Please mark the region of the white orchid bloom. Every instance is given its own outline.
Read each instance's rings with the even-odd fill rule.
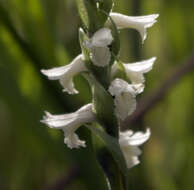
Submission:
[[[64,66],[51,69],[47,70],[41,70],[41,72],[45,75],[51,80],[59,80],[64,89],[62,90],[67,92],[70,94],[76,94],[79,92],[74,88],[73,77],[77,74],[81,72],[86,71],[87,71],[87,69],[83,60],[84,60],[83,56],[84,55],[80,54],[69,64]]]
[[[149,138],[151,134],[150,129],[147,129],[145,133],[141,132],[135,132],[135,133],[131,130],[129,130],[125,132],[120,132],[119,135],[119,143],[125,159],[128,169],[129,169],[136,165],[140,163],[138,157],[141,153],[141,150],[137,147],[139,146],[146,142]]]
[[[115,110],[118,117],[122,120],[123,120],[134,112],[136,108],[136,96],[139,92],[139,88],[141,88],[141,85],[133,85],[129,84],[125,81],[121,79],[115,79],[111,84],[109,88],[109,91],[113,97],[114,95],[115,97],[114,101],[115,105]]]
[[[153,57],[153,58],[146,60],[138,62],[132,63],[122,63],[123,67],[124,67],[127,78],[131,81],[132,84],[142,84],[141,87],[140,89],[139,87],[139,93],[143,92],[144,88],[144,83],[143,85],[144,81],[145,83],[144,74],[150,71],[153,67],[153,65],[156,59],[156,57]],[[112,74],[113,78],[118,69],[117,66],[117,62],[115,62],[112,67],[111,76]]]
[[[111,59],[111,53],[108,46],[109,45],[112,43],[113,39],[111,32],[111,30],[107,28],[102,28],[95,32],[94,34],[91,39],[90,39],[88,43],[86,43],[86,47],[90,49],[91,53],[90,57],[94,65],[101,67],[107,66],[109,63]]]
[[[78,110],[76,112],[67,114],[59,115],[53,115],[47,112],[45,112],[46,115],[44,116],[42,121],[41,122],[47,125],[51,128],[59,129],[63,130],[65,138],[64,139],[64,143],[67,144],[68,147],[72,149],[73,148],[85,147],[85,141],[80,140],[76,133],[75,132],[81,125],[95,121],[95,116],[92,110],[92,104],[89,104],[84,106]]]
[[[153,57],[153,58],[139,62],[132,63],[128,64],[124,63],[123,66],[124,66],[127,77],[130,79],[133,84],[135,84],[144,83],[145,81],[143,74],[149,72],[153,67],[153,65],[156,59],[156,57]]]
[[[110,16],[115,23],[116,25],[119,29],[128,28],[136,29],[136,30],[140,33],[142,40],[143,43],[147,36],[147,28],[151,27],[157,20],[156,20],[159,15],[160,14],[155,14],[143,16],[129,16],[113,12],[112,13],[111,11]],[[109,25],[110,25],[110,20],[108,20],[106,24]]]

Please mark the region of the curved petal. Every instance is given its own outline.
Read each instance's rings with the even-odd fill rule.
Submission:
[[[149,72],[153,67],[153,65],[156,59],[156,57],[154,57],[152,58],[147,60],[139,61],[141,62],[129,63],[124,63],[122,64],[125,70],[127,77],[132,83],[133,84],[142,84],[141,87],[142,87],[140,91],[142,92],[144,88],[144,87],[143,83],[145,82],[144,75],[142,74]],[[117,63],[114,63],[112,67],[111,74],[113,77],[115,73],[116,73],[118,68],[117,67]]]
[[[156,59],[156,57],[154,57],[152,58],[138,62],[126,64],[125,62],[123,65],[126,71],[128,71],[128,70],[132,72],[142,73],[146,73],[150,71],[151,70]]]
[[[120,132],[120,136],[119,141],[120,143],[123,147],[128,146],[139,146],[146,142],[150,137],[151,133],[150,129],[147,129],[145,133],[141,132],[136,132],[134,133],[130,130],[122,132]]]
[[[157,22],[156,20],[159,15],[160,14],[155,14],[143,16],[136,16],[134,17],[112,12],[110,15],[113,20],[119,29],[126,28],[132,28],[137,30],[140,34],[142,38],[143,43],[147,36],[147,33],[146,29],[150,27],[156,22]],[[110,21],[107,22],[108,26]]]
[[[81,125],[92,122],[96,120],[95,116],[92,110],[93,109],[92,104],[89,104],[84,106],[75,112],[73,113],[58,115],[53,115],[47,112],[45,112],[45,116],[44,116],[42,121],[41,122],[47,125],[51,128],[61,129],[64,131],[65,139],[65,143],[71,148],[77,148],[81,146],[83,146],[84,148],[85,144],[84,141],[79,140],[78,136],[74,133]]]
[[[139,132],[133,133],[135,134],[131,136],[130,141],[130,145],[133,146],[137,146],[141,145],[147,141],[150,137],[151,133],[150,129],[147,129],[145,133],[141,132]]]
[[[69,64],[65,66],[60,67],[47,70],[41,70],[41,72],[45,75],[51,80],[59,80],[64,89],[64,91],[66,91],[70,94],[75,94],[79,92],[74,88],[73,79],[74,76],[79,73],[87,70],[87,69],[83,60],[83,56],[84,55],[80,54]]]

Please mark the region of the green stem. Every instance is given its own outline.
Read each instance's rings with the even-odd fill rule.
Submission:
[[[119,129],[117,119],[114,112],[114,102],[112,97],[107,90],[110,84],[109,73],[109,67],[105,68],[100,68],[93,65],[89,59],[88,53],[85,49],[84,45],[84,32],[80,30],[80,44],[82,48],[82,52],[86,55],[85,60],[86,58],[86,64],[90,73],[85,73],[84,76],[90,84],[92,90],[94,110],[99,121],[99,122],[103,127],[107,134],[117,139],[119,138],[119,132],[118,134]],[[99,143],[93,134],[93,144],[98,160],[106,175],[110,184],[111,190],[127,190],[124,183],[125,181],[122,175],[117,162],[115,162],[111,153],[104,145]],[[80,16],[86,28],[86,32],[89,38],[100,28],[104,27],[104,21],[100,23],[100,17],[98,18],[100,12],[96,12],[98,11],[94,0],[84,0],[78,1],[76,1]],[[111,0],[103,0],[106,1],[106,6],[104,6],[104,11],[110,10],[112,2]],[[117,48],[113,48],[117,54],[119,50],[118,46]],[[106,17],[105,20],[107,19],[109,14],[100,14]],[[119,45],[116,42],[115,47]],[[101,5],[103,9],[103,1]]]

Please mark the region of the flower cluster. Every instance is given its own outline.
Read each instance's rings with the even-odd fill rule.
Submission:
[[[147,35],[147,28],[151,27],[156,22],[157,14],[145,16],[139,16],[135,17],[123,15],[118,13],[111,12],[104,26],[93,34],[93,36],[84,41],[84,46],[89,52],[89,56],[91,63],[98,67],[103,68],[107,66],[110,66],[110,71],[111,79],[108,91],[114,99],[115,113],[119,121],[124,120],[136,110],[136,96],[143,92],[145,79],[144,78],[144,74],[151,70],[156,59],[155,57],[150,59],[134,63],[123,63],[120,61],[114,61],[114,64],[110,65],[111,57],[111,45],[114,41],[114,39],[110,27],[112,22],[114,22],[118,29],[129,28],[135,29],[140,33],[143,43]],[[47,112],[46,111],[42,121],[51,128],[60,129],[64,132],[64,143],[70,148],[74,148],[85,147],[85,141],[79,139],[78,135],[75,132],[81,125],[96,122],[97,118],[94,112],[93,104],[89,104],[82,107],[74,113],[59,115],[53,115]],[[74,88],[73,77],[82,72],[89,71],[85,63],[85,58],[83,53],[75,58],[70,64],[64,66],[46,70],[42,70],[40,71],[51,80],[58,80],[62,86],[64,91],[70,94],[80,93]],[[138,156],[142,153],[138,147],[150,138],[150,132],[149,128],[145,133],[139,132],[134,133],[134,132],[130,130],[123,132],[119,131],[119,143],[128,167],[128,169],[139,163]],[[119,69],[120,64],[121,64],[127,79],[126,81],[122,78],[117,78],[116,75]]]

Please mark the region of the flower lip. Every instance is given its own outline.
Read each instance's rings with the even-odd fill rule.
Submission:
[[[117,78],[111,84],[109,88],[109,91],[112,96],[115,96],[114,102],[115,106],[115,110],[117,117],[123,120],[134,112],[136,108],[136,98],[135,100],[136,95],[138,92],[137,86],[136,86],[129,84],[125,81]]]
[[[121,94],[126,92],[127,93],[131,93],[131,94],[134,98],[136,94],[136,88],[134,88],[134,85],[129,84],[125,81],[121,79],[117,78],[113,81],[112,82],[109,88],[109,92],[110,92],[112,96],[117,96],[121,95]]]

